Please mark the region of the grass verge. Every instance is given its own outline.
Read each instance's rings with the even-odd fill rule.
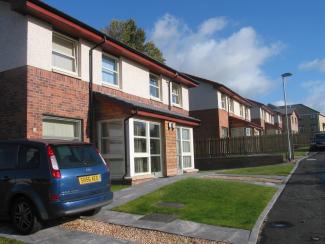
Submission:
[[[286,163],[282,164],[264,166],[252,167],[233,169],[215,171],[219,173],[230,174],[251,175],[268,175],[287,176],[291,172],[294,166],[294,164],[290,163]]]
[[[276,189],[271,187],[267,187],[244,183],[205,179],[201,179],[189,178],[161,188],[156,191],[113,209],[117,211],[145,215],[153,213],[159,213],[176,215],[180,219],[213,225],[246,229],[251,229],[259,216],[276,191]],[[175,202],[184,204],[183,208],[162,207],[159,202]]]
[[[0,237],[0,244],[26,244],[25,242],[17,241],[19,240],[9,239],[4,237]]]
[[[309,147],[300,147],[302,148],[298,148],[294,150],[294,156],[297,157],[302,157],[306,155],[309,151]]]

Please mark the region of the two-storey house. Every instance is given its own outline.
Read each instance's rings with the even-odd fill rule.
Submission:
[[[282,130],[282,122],[281,113],[277,113],[274,111],[269,107],[259,102],[249,99],[249,100],[253,105],[252,109],[251,110],[252,121],[262,127],[261,135],[262,134],[270,135],[277,134],[281,134]]]
[[[192,79],[107,36],[101,32],[40,1],[34,0],[0,0],[0,115],[0,139],[17,138],[38,138],[89,141],[96,143],[103,156],[109,162],[112,179],[119,180],[124,179],[133,183],[161,176],[171,176],[194,170],[193,143],[193,127],[199,126],[199,120],[189,116],[189,88],[196,87],[197,83]]]
[[[216,82],[192,75],[187,75],[198,82],[199,86],[190,90],[189,94],[190,98],[190,115],[201,120],[201,125],[194,130],[194,133],[197,138],[211,137],[220,138],[246,136],[256,135],[261,128],[257,125],[251,122],[251,110],[252,104],[243,97],[238,94],[224,85]]]
[[[325,131],[325,117],[321,112],[314,109],[303,104],[294,104],[292,105],[288,105],[288,108],[293,109],[294,109],[296,114],[298,117],[298,129],[300,133],[311,133],[311,134]],[[280,106],[279,109],[284,109],[284,106]]]
[[[299,132],[299,117],[296,111],[293,107],[290,106],[287,108],[288,118],[289,131],[291,134],[295,134]],[[279,113],[282,114],[283,127],[283,131],[284,133],[287,132],[287,125],[286,121],[285,108],[275,108],[274,111]]]

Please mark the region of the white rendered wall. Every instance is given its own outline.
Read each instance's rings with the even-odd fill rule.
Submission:
[[[0,72],[11,69],[19,67],[26,65],[27,61],[27,17],[22,15],[15,12],[10,9],[10,4],[6,2],[0,1],[0,50]]]

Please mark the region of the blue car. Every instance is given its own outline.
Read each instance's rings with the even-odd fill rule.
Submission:
[[[54,140],[21,140],[0,141],[0,195],[2,199],[0,201],[0,216],[11,219],[13,225],[17,231],[23,234],[29,234],[35,232],[41,228],[43,222],[65,216],[78,214],[93,215],[99,212],[102,207],[108,204],[112,201],[113,195],[110,188],[110,172],[107,164],[93,145],[88,143],[62,141]]]

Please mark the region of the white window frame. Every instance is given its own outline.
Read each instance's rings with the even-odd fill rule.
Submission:
[[[178,158],[180,156],[182,161],[182,170],[187,169],[193,169],[194,167],[194,154],[193,137],[193,129],[189,127],[176,126],[176,130],[179,129],[180,129],[180,138],[178,139],[180,142],[180,154],[181,155],[177,155]],[[183,157],[185,157],[186,156],[190,156],[191,158],[191,166],[185,168],[184,165]],[[187,129],[189,130],[190,140],[183,140],[182,135],[182,133],[183,129]],[[183,141],[191,142],[190,143],[190,152],[183,152]]]
[[[234,113],[234,100],[231,98],[229,98],[229,111],[233,113]]]
[[[69,74],[74,76],[78,76],[79,70],[79,45],[77,40],[71,38],[57,32],[53,32],[52,35],[52,54],[51,58],[53,58],[53,53],[55,53],[74,60],[75,71],[72,71],[64,69],[60,67],[54,66],[53,62],[51,60],[52,64],[51,63],[53,71],[57,71]],[[76,56],[70,56],[66,54],[62,53],[58,51],[53,50],[53,37],[55,36],[58,38],[63,39],[72,43],[73,45],[73,51],[75,55]]]
[[[77,141],[82,141],[83,136],[82,131],[82,121],[79,119],[74,119],[61,117],[51,116],[43,116],[42,121],[42,125],[43,127],[43,122],[47,120],[47,121],[51,121],[56,122],[54,121],[70,122],[75,123],[77,127],[76,126],[77,132],[76,130],[77,136],[72,140]],[[67,140],[71,140],[71,138],[59,137],[46,136],[42,136],[42,138],[47,139],[52,139]],[[44,131],[43,132],[44,134]]]
[[[172,105],[180,107],[182,106],[182,87],[181,85],[174,82],[172,82],[171,89],[171,99]],[[179,98],[179,103],[174,103],[173,98],[173,96],[178,96]],[[174,93],[173,90],[173,86],[177,86],[179,91],[179,94]]]
[[[240,105],[240,116],[244,118],[245,116],[245,106],[244,105]]]
[[[150,73],[149,76],[149,90],[150,98],[152,99],[161,101],[162,97],[162,87],[161,76],[160,76]],[[151,93],[151,87],[153,87],[157,89],[158,89],[158,97],[153,96]],[[152,84],[151,83],[151,77],[155,77],[157,80],[158,86],[156,86]]]
[[[129,127],[130,135],[130,163],[134,165],[130,166],[131,172],[131,176],[137,176],[150,175],[152,174],[151,167],[151,156],[160,156],[161,172],[162,173],[163,173],[162,160],[163,160],[162,155],[162,128],[161,123],[157,122],[149,121],[136,118],[131,118],[129,121],[129,125],[133,125]],[[160,146],[160,155],[156,154],[151,155],[150,148],[150,124],[154,124],[159,126]],[[135,170],[135,159],[137,158],[147,158],[148,162],[148,171],[146,172],[136,173]],[[144,153],[139,153],[134,151],[134,140],[135,138],[139,138],[146,139],[146,152]],[[134,122],[138,122],[145,123],[146,125],[146,136],[135,136],[134,133]],[[159,138],[155,138],[153,139],[157,139]]]
[[[110,55],[106,53],[102,53],[102,58],[101,67],[102,65],[101,74],[101,82],[103,86],[107,86],[111,87],[120,88],[120,59],[114,56]],[[103,77],[103,73],[105,70],[112,73],[116,74],[116,76],[117,84],[112,84],[105,81],[104,81]],[[114,70],[104,68],[103,63],[103,58],[107,58],[115,61],[116,63],[116,71]]]
[[[225,94],[221,94],[221,108],[225,110],[227,110],[227,96]]]
[[[250,109],[246,107],[244,111],[245,115],[245,119],[248,120],[250,120],[249,110]]]

